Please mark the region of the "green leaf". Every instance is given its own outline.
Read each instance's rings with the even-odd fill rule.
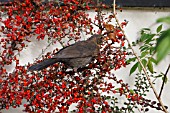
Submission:
[[[140,63],[138,63],[138,70],[141,74],[142,68],[142,67]]]
[[[154,54],[155,52],[155,47],[150,47],[150,55]]]
[[[162,29],[162,24],[159,26],[158,26],[157,30],[156,30],[158,34]]]
[[[158,23],[163,22],[169,24],[170,24],[170,16],[166,16],[168,17],[165,17],[157,19],[156,23],[157,22]]]
[[[143,43],[149,36],[149,34],[143,33],[140,39]]]
[[[142,52],[140,58],[141,58],[145,57],[148,53],[149,52],[144,52],[146,51]]]
[[[149,35],[146,40],[145,43],[150,43],[155,35],[156,34],[149,34]]]
[[[130,70],[130,76],[133,72],[134,73],[138,66],[138,61],[137,63],[133,65],[133,66]]]
[[[144,67],[146,67],[147,61],[146,59],[142,59],[142,63]]]
[[[126,62],[128,65],[130,62],[134,62],[136,59],[136,57],[132,57],[134,58],[129,58]]]
[[[143,28],[142,30],[146,31],[150,31],[150,28]]]
[[[159,78],[164,76],[164,73],[161,72],[159,75],[155,76],[155,78]]]
[[[141,42],[144,42],[149,43],[155,35],[156,34],[151,34],[143,33],[140,39]]]
[[[164,75],[160,74],[156,76],[155,77],[155,78],[159,78],[163,76]]]
[[[114,90],[119,91],[120,88],[117,88]]]
[[[157,62],[160,62],[170,51],[170,29],[167,30],[161,34],[162,35],[158,38],[156,47],[157,57]]]
[[[135,93],[134,90],[130,89],[130,94],[134,94]]]
[[[152,73],[154,73],[153,66],[152,62],[149,60],[148,62],[148,66],[147,64],[148,70]]]
[[[165,77],[165,81],[163,82],[167,83],[168,79],[167,76],[162,76],[162,80],[164,80]]]
[[[156,64],[157,63],[156,59],[152,58],[154,57],[150,57],[147,59],[151,60],[149,61]]]
[[[146,59],[142,59],[141,61],[144,67],[146,67],[147,61]],[[140,63],[138,63],[138,70],[141,74],[142,68],[142,67]]]
[[[110,99],[112,97],[110,96],[106,96],[106,99]]]
[[[145,46],[142,46],[139,48],[141,52],[145,51],[149,49],[149,46],[147,45],[143,45]]]
[[[146,32],[150,32],[151,31],[150,28],[145,28],[141,29],[141,34],[145,33]]]

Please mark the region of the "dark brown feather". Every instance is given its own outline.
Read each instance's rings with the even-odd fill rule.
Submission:
[[[98,35],[96,34],[92,36],[88,39],[89,40],[83,41],[76,42],[76,43],[66,47],[57,52],[51,59],[48,59],[43,61],[38,64],[36,64],[30,67],[28,70],[32,71],[35,70],[41,70],[48,67],[49,66],[57,62],[61,62],[70,67],[75,68],[77,69],[81,67],[85,67],[87,64],[91,62],[93,58],[99,54],[99,49],[100,49],[99,45],[101,41],[101,35]]]

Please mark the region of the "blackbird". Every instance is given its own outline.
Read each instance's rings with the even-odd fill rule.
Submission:
[[[73,68],[74,70],[78,70],[76,69],[84,67],[91,62],[93,58],[94,58],[99,55],[100,49],[100,44],[102,41],[102,35],[95,34],[85,41],[80,41],[73,44],[69,46],[63,48],[56,53],[55,54],[52,58],[44,60],[41,62],[37,64],[31,66],[28,70],[31,71],[37,70],[41,70],[48,67],[49,66],[54,64],[58,62],[62,62],[63,63],[67,66]]]

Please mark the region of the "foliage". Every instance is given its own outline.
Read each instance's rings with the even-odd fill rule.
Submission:
[[[136,46],[138,44],[142,44],[139,49],[140,49],[140,53],[141,53],[140,57],[142,62],[145,68],[146,67],[152,73],[154,73],[153,64],[158,64],[170,51],[170,46],[169,48],[170,40],[170,29],[162,30],[163,25],[162,24],[158,26],[156,30],[156,33],[152,33],[150,28],[143,28],[141,31],[141,35],[140,39],[135,42],[133,42],[133,46]],[[143,71],[142,70],[141,66],[139,62],[136,62],[133,66],[130,71],[130,76],[138,67],[139,72]],[[169,17],[164,17],[166,18],[161,18],[156,21],[158,22],[163,22],[168,23],[169,21]],[[129,59],[128,58],[127,63],[133,62],[131,61],[135,61],[138,59],[135,57]],[[157,55],[156,60],[154,57],[155,53]]]
[[[154,73],[153,64],[156,64],[157,62],[157,61],[153,56],[155,53],[156,40],[158,40],[155,38],[158,38],[159,32],[157,34],[153,33],[150,32],[152,31],[148,28],[145,28],[141,30],[141,35],[140,39],[135,42],[133,42],[133,46],[136,46],[137,44],[141,43],[143,44],[139,47],[141,55],[140,53],[140,55],[141,61],[145,68],[147,67],[148,70],[152,73]],[[130,74],[134,73],[137,68],[140,73],[142,70],[141,64],[138,62],[136,62],[133,66],[130,71]],[[134,58],[129,58],[131,59],[127,60],[128,63],[132,61],[136,61],[137,59],[136,57],[132,57]],[[161,24],[158,28],[162,26]]]
[[[170,54],[170,45],[169,47],[170,43],[170,29],[169,29],[162,31],[162,33],[158,39],[157,42],[156,49],[155,47],[157,54],[157,62],[160,62],[169,52]],[[166,23],[170,25],[170,16],[162,18],[160,18],[156,21],[160,23],[161,22],[162,22]],[[158,28],[158,31],[161,31],[161,28]]]
[[[26,0],[22,2],[19,0],[15,0],[14,2],[10,2],[1,6],[1,17],[0,21],[2,25],[1,28],[2,37],[0,39],[1,48],[0,59],[0,109],[9,109],[9,107],[15,108],[23,105],[22,100],[26,100],[28,102],[24,104],[25,112],[34,112],[38,113],[43,112],[68,112],[69,108],[72,104],[77,103],[76,108],[73,112],[77,112],[81,113],[86,112],[100,112],[104,113],[109,112],[134,112],[134,109],[141,105],[142,110],[148,111],[148,106],[159,110],[163,110],[159,104],[155,105],[155,101],[150,101],[149,99],[145,99],[146,93],[150,87],[146,81],[145,77],[140,75],[142,74],[142,66],[137,62],[131,69],[130,74],[134,73],[137,68],[141,74],[137,74],[137,76],[134,89],[130,89],[128,84],[122,80],[118,80],[116,76],[110,71],[119,69],[136,60],[135,56],[127,61],[126,57],[131,55],[128,48],[125,46],[128,41],[118,25],[111,23],[111,20],[115,18],[114,14],[107,15],[101,10],[108,8],[105,4],[92,2],[94,0],[60,0],[44,3],[39,0]],[[101,47],[100,53],[96,59],[87,66],[87,68],[82,68],[80,72],[76,73],[72,70],[67,71],[67,66],[61,63],[57,63],[43,70],[30,72],[27,71],[31,64],[25,64],[25,66],[21,66],[19,59],[20,52],[27,48],[29,43],[31,43],[31,39],[35,38],[40,41],[44,40],[46,38],[48,39],[49,45],[59,42],[64,48],[64,45],[70,45],[70,41],[74,41],[76,42],[81,38],[81,34],[91,35],[96,33],[104,35],[103,41]],[[168,36],[169,32],[162,32],[162,25],[158,27],[156,35],[151,33],[150,29],[143,29],[141,32],[142,38],[138,41],[144,43],[144,45],[140,47],[141,53],[140,57],[144,66],[146,67],[150,73],[154,74],[153,64],[156,64],[158,60],[154,59],[152,55],[159,51],[162,44],[162,40],[166,40]],[[37,63],[44,59],[49,58],[57,52],[58,48],[42,56],[42,60],[38,56],[36,63]],[[86,11],[93,9],[95,11],[96,17],[92,19]],[[15,64],[14,69],[11,73],[6,71],[6,67],[13,64]],[[126,101],[121,108],[119,105],[119,99],[125,97]],[[121,27],[125,27],[127,25],[127,21],[121,22]],[[156,44],[157,36],[160,36],[160,40]],[[64,39],[70,40],[67,42],[63,42]],[[167,50],[162,53],[167,55]],[[97,30],[93,28],[97,26]],[[163,19],[158,21],[165,21]]]
[[[162,30],[163,26],[162,24],[158,26],[156,30],[156,33],[152,33],[151,29],[149,28],[143,28],[141,31],[141,37],[137,41],[132,43],[134,47],[135,46],[140,45],[139,49],[140,51],[140,55],[139,55],[141,62],[146,69],[148,74],[150,78],[148,79],[153,79],[153,83],[158,78],[162,78],[162,85],[159,97],[160,98],[164,85],[164,83],[167,83],[167,73],[169,70],[170,64],[165,74],[161,72],[159,75],[154,69],[154,65],[156,64],[157,66],[159,62],[169,53],[170,53],[170,33],[169,35],[170,30],[169,28],[164,30],[163,29]],[[130,57],[126,62],[128,63],[135,62],[131,69],[130,70],[130,75],[132,74],[138,69],[135,79],[136,79],[136,84],[135,82],[136,89],[134,89],[134,91],[135,93],[140,92],[140,95],[144,96],[148,95],[145,93],[149,92],[150,85],[147,85],[150,83],[147,83],[145,75],[142,71],[142,67],[140,63],[137,59],[136,57]],[[169,17],[165,17],[164,18],[160,18],[156,21],[159,23],[162,22],[169,23]],[[158,106],[156,107],[153,105],[157,103],[154,100],[152,103],[151,101],[150,107],[158,109],[160,109],[160,107]],[[144,110],[148,111],[149,109],[147,108]],[[155,55],[156,53],[156,57],[155,59]],[[166,107],[167,109],[167,106]]]

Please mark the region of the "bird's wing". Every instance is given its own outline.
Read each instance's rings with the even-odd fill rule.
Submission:
[[[98,49],[99,49],[98,45],[93,41],[82,41],[78,42],[74,44],[64,48],[57,52],[56,55],[55,54],[53,58],[79,58],[92,56],[96,56],[96,53],[98,53]]]

